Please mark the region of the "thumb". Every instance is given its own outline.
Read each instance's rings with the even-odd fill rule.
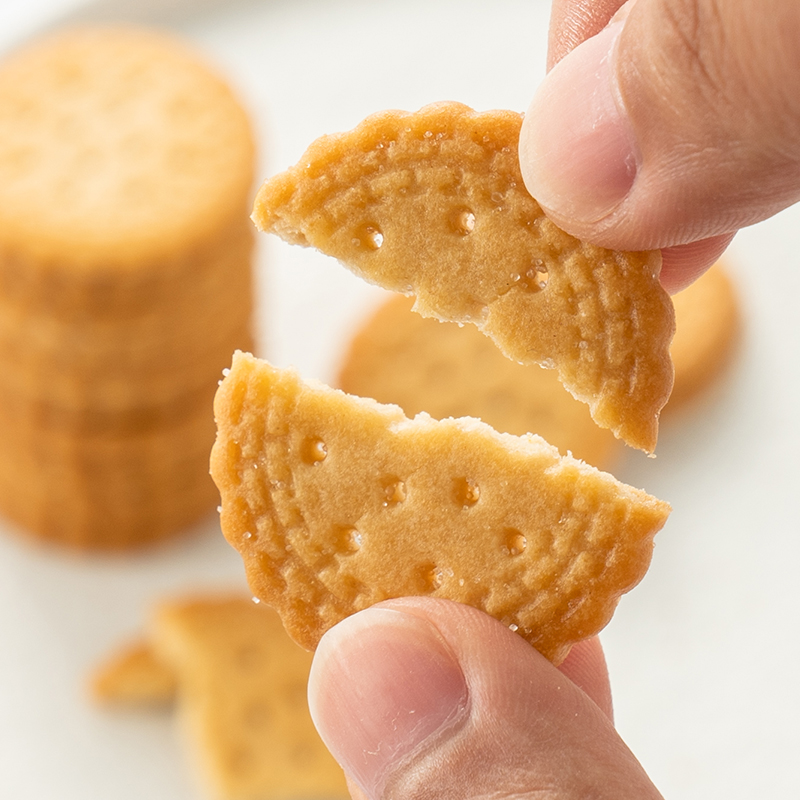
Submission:
[[[497,621],[470,607],[430,598],[410,598],[380,604],[342,621],[324,636],[317,650],[309,681],[309,707],[320,734],[349,777],[355,797],[454,800],[476,798],[544,795],[562,800],[592,798],[654,800],[660,796],[614,730],[609,718],[587,695],[515,633]]]
[[[632,0],[604,30],[576,47],[554,67],[542,83],[525,118],[520,143],[521,164],[526,186],[554,221],[570,233],[603,246],[628,250],[663,248],[729,235],[739,228],[768,217],[800,199],[800,47],[800,4],[793,0]]]

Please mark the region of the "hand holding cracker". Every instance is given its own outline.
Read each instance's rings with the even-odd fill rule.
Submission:
[[[552,219],[573,235],[608,248],[663,248],[662,282],[672,292],[680,290],[711,266],[730,242],[736,230],[769,217],[800,200],[800,93],[793,90],[800,80],[800,65],[796,57],[800,6],[790,0],[715,3],[697,0],[675,3],[605,0],[593,2],[557,2],[550,32],[549,74],[540,86],[526,116],[521,135],[522,170],[526,185]]]
[[[478,798],[557,798],[561,800],[658,800],[660,796],[613,727],[607,673],[597,639],[579,644],[557,670],[504,626],[468,607],[426,597],[386,603],[349,618],[323,637],[313,663],[309,683],[309,709],[323,739],[359,791],[352,798],[471,800]]]

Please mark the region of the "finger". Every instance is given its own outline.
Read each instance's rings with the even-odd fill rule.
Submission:
[[[317,650],[309,679],[309,707],[324,742],[366,798],[465,800],[495,796],[522,796],[544,794],[564,800],[592,797],[598,800],[654,800],[660,796],[614,730],[610,719],[589,697],[516,634],[497,621],[470,607],[430,598],[413,598],[383,603],[348,618],[325,634]]]
[[[565,675],[589,697],[608,717],[613,723],[613,707],[609,677],[604,655],[600,642],[596,636],[574,646],[565,660],[558,668]]]
[[[551,12],[548,44],[547,67],[548,71],[580,43],[600,32],[606,26],[625,0],[553,0]]]
[[[636,0],[627,15],[580,44],[554,68],[544,80],[525,119],[520,144],[521,165],[527,187],[554,220],[572,234],[607,247],[638,250],[682,245],[726,234],[768,217],[800,199],[800,92],[795,91],[800,74],[800,5],[792,0],[725,0]]]
[[[348,790],[351,796],[352,800],[369,800],[369,799],[355,782],[353,779],[346,775],[346,781]]]
[[[734,234],[727,234],[691,243],[662,249],[662,268],[660,276],[661,283],[670,294],[674,294],[688,286],[716,262],[727,248],[733,238]]]
[[[564,674],[593,700],[598,707],[613,721],[613,715],[610,684],[604,655],[598,637],[574,645],[567,658],[558,668]],[[352,800],[369,800],[353,779],[348,777],[347,781]]]

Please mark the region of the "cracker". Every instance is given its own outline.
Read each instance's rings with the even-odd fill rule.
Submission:
[[[168,706],[173,702],[176,690],[175,672],[156,656],[149,642],[141,640],[130,643],[111,654],[97,669],[91,680],[91,692],[95,699],[104,705],[132,707],[149,707]]]
[[[147,354],[137,355],[120,349],[115,360],[109,347],[105,370],[98,362],[91,371],[80,371],[58,361],[37,361],[30,351],[11,354],[0,352],[0,369],[6,377],[0,386],[0,410],[15,409],[21,418],[78,435],[113,431],[121,437],[168,424],[180,423],[188,411],[204,403],[210,417],[211,401],[221,372],[230,362],[231,355],[236,349],[252,348],[254,341],[249,321],[246,317],[214,339],[205,339],[205,349],[196,347],[181,360],[179,348],[175,348],[173,364],[160,362],[156,345],[150,353],[151,361],[148,369]]]
[[[75,272],[74,280],[148,269],[213,241],[246,211],[254,165],[254,139],[246,112],[226,81],[203,58],[175,37],[149,29],[127,26],[100,25],[68,28],[38,39],[5,56],[0,66],[0,255],[15,261],[33,260],[37,269],[29,279],[39,281],[36,297],[58,288],[48,281],[59,277],[53,264]],[[6,271],[5,259],[0,257],[0,276]]]
[[[228,800],[256,800],[347,796],[343,773],[319,739],[307,709],[306,686],[312,658],[287,637],[274,611],[254,604],[250,598],[209,596],[162,604],[154,619],[152,643],[159,657],[173,668],[178,680],[178,704],[196,751],[197,764],[218,797]]]
[[[474,418],[435,421],[423,413],[410,421],[399,408],[348,395],[319,384],[304,384],[294,371],[278,369],[239,352],[214,401],[218,435],[212,453],[211,470],[222,497],[221,523],[224,534],[243,557],[251,587],[258,597],[277,608],[290,635],[306,648],[314,648],[325,630],[348,615],[382,600],[411,595],[442,597],[475,606],[509,625],[555,663],[563,659],[573,643],[596,633],[610,618],[619,596],[642,579],[651,558],[654,536],[668,517],[669,506],[570,457],[563,457],[539,437],[502,435]]]
[[[399,405],[410,418],[423,411],[436,418],[471,416],[481,419],[498,431],[519,435],[530,432],[538,434],[564,454],[568,452],[600,469],[608,470],[620,459],[622,445],[610,432],[595,425],[585,404],[578,402],[563,388],[554,371],[522,366],[504,357],[490,341],[473,327],[460,328],[412,313],[412,299],[395,295],[389,298],[362,326],[350,345],[339,374],[338,385],[345,392]]]
[[[218,491],[208,474],[208,460],[215,433],[210,397],[205,404],[182,408],[182,415],[167,424],[121,435],[114,431],[75,434],[50,426],[33,423],[15,410],[0,409],[0,509],[4,515],[37,537],[75,546],[106,549],[143,545],[174,534],[212,512],[219,501]]]
[[[735,287],[724,262],[719,262],[696,281],[673,297],[677,327],[671,347],[671,355],[675,369],[675,383],[666,411],[671,413],[685,405],[704,392],[717,381],[733,357],[742,327],[740,303]]]
[[[311,145],[296,166],[264,183],[257,197],[253,217],[258,227],[299,245],[312,246],[336,258],[360,276],[393,291],[416,296],[415,309],[424,316],[477,325],[511,360],[557,368],[560,379],[575,397],[589,404],[594,420],[631,445],[652,453],[656,445],[659,413],[669,396],[673,375],[668,349],[674,330],[674,315],[669,297],[659,284],[660,253],[614,253],[576,240],[550,222],[523,186],[517,152],[521,115],[510,111],[476,112],[459,103],[439,103],[413,113],[389,111],[370,116],[351,132],[322,137]]]

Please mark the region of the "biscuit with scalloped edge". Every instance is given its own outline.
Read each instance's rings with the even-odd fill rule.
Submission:
[[[674,376],[668,350],[675,326],[671,299],[659,284],[660,252],[627,253],[607,250],[576,240],[550,222],[523,185],[517,154],[521,115],[512,111],[477,112],[459,103],[432,104],[415,113],[388,111],[370,116],[350,132],[324,136],[310,146],[297,165],[265,182],[256,199],[253,219],[260,230],[275,233],[290,243],[313,247],[336,258],[363,279],[416,298],[415,309],[424,316],[477,325],[513,361],[556,368],[562,382],[576,398],[589,404],[594,420],[631,445],[651,453],[656,446],[659,413],[669,396]]]
[[[212,453],[210,470],[222,497],[221,524],[226,538],[242,555],[253,594],[277,609],[289,634],[305,648],[314,648],[324,632],[344,617],[385,599],[415,595],[442,597],[477,607],[509,625],[553,662],[560,663],[573,643],[597,633],[609,620],[619,597],[642,579],[652,556],[653,538],[667,518],[670,506],[568,456],[564,457],[538,436],[501,434],[474,418],[434,420],[424,413],[409,420],[399,407],[349,395],[317,383],[304,383],[294,371],[278,369],[247,354],[238,353],[214,400],[218,434]]]

